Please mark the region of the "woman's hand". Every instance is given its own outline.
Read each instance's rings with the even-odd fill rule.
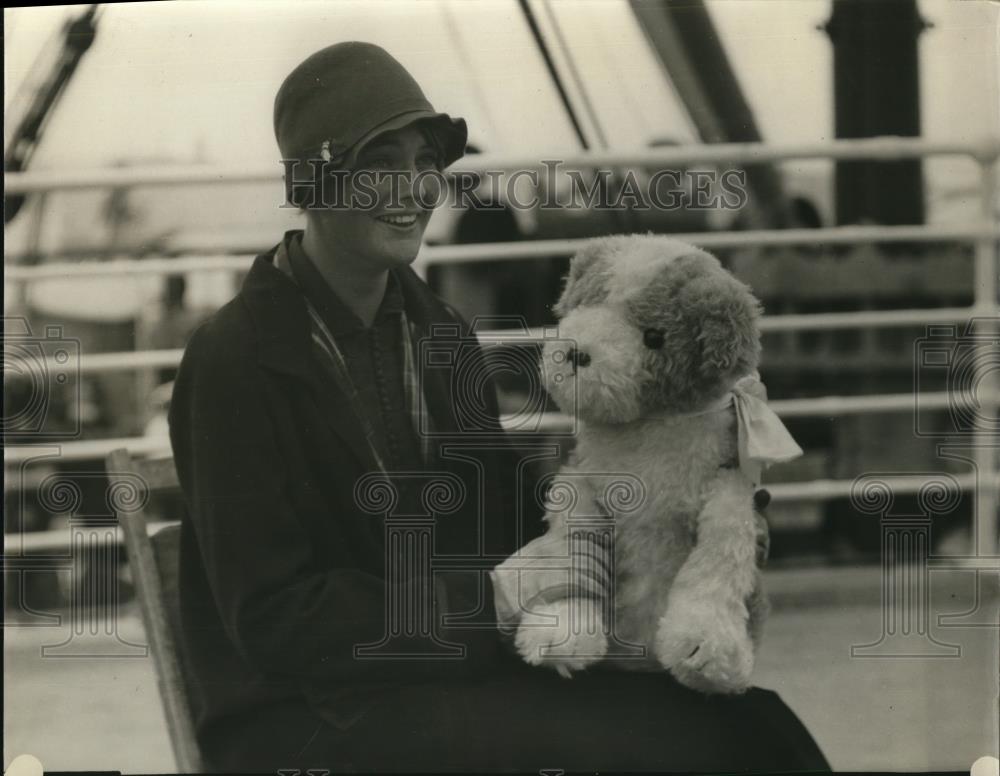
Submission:
[[[547,603],[575,595],[606,598],[612,584],[610,548],[593,541],[589,533],[581,531],[572,542],[568,531],[554,529],[530,542],[490,572],[500,630],[509,634],[515,630],[524,613],[539,603]],[[756,559],[758,567],[765,564],[769,550],[769,533],[767,523],[762,513],[771,500],[767,489],[757,489],[754,494],[757,546]]]
[[[538,604],[549,603],[574,596],[583,596],[602,599],[608,596],[611,583],[611,549],[593,541],[591,532],[581,531],[572,535],[567,531],[552,530],[530,542],[490,572],[495,594],[495,602],[500,630],[509,634],[515,630],[523,615]]]

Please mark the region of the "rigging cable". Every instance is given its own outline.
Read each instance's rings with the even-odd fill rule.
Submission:
[[[571,122],[574,130],[581,145],[584,150],[590,150],[590,146],[553,61],[551,54],[538,26],[537,22],[527,0],[518,1],[539,50],[542,55],[551,78]]]

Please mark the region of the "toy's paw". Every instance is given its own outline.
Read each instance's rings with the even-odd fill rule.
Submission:
[[[674,601],[660,621],[657,637],[657,654],[660,661],[681,683],[693,689],[709,693],[739,693],[748,689],[754,664],[753,646],[747,630],[747,614],[745,605],[725,605],[691,599]]]
[[[565,678],[570,678],[573,671],[579,671],[603,659],[608,649],[606,636],[599,625],[595,628],[579,627],[596,621],[586,617],[581,624],[579,615],[580,607],[593,606],[589,601],[581,602],[574,599],[564,599],[536,607],[531,613],[523,616],[516,635],[515,644],[517,651],[526,662],[532,665],[552,668]]]

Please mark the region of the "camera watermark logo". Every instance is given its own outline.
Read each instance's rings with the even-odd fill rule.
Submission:
[[[3,348],[4,398],[2,418],[2,431],[6,444],[40,442],[77,437],[80,433],[80,413],[76,411],[80,404],[80,340],[66,337],[61,326],[47,326],[41,334],[33,333],[27,319],[20,317],[4,317]]]
[[[422,338],[418,345],[418,367],[420,385],[446,385],[451,399],[447,427],[439,427],[428,413],[421,415],[420,434],[428,436],[497,437],[501,430],[496,424],[493,407],[498,384],[503,385],[502,425],[508,435],[530,435],[539,431],[551,406],[546,387],[546,361],[541,355],[544,350],[567,353],[573,350],[575,342],[560,338],[557,329],[551,327],[538,331],[532,330],[520,316],[495,318],[475,318],[468,333],[463,333],[457,324],[432,325],[430,336]],[[557,433],[573,436],[576,432],[576,412],[566,407],[566,422],[557,429]],[[562,347],[551,348],[553,342]]]
[[[927,327],[926,335],[916,340],[914,365],[915,411],[915,432],[917,436],[956,437],[986,434],[996,438],[1000,437],[1000,417],[997,412],[1000,375],[1000,321],[988,318],[972,318],[964,328],[954,325],[933,325]],[[942,426],[940,407],[922,397],[941,391],[947,394],[947,422]]]

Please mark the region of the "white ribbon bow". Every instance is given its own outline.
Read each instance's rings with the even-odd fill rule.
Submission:
[[[730,395],[737,417],[739,465],[741,470],[755,486],[760,484],[762,471],[773,463],[785,462],[801,456],[803,452],[778,416],[767,404],[766,389],[758,375],[754,374],[740,379],[734,386]]]

